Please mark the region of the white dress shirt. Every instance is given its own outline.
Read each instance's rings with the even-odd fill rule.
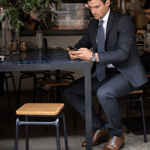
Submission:
[[[105,40],[106,42],[106,34],[107,24],[110,12],[110,8],[109,10],[102,20],[105,21],[103,23],[103,27]],[[105,67],[108,68],[114,68],[113,64],[109,64]],[[98,63],[99,61],[99,56],[97,61]],[[102,19],[99,19],[99,23],[101,20]],[[98,56],[98,53],[97,54]]]

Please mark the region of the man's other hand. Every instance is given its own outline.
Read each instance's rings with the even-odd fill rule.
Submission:
[[[91,56],[92,58],[93,51],[92,53],[89,49],[85,48],[81,48],[77,50],[79,51],[73,51],[68,48],[66,49],[70,51],[68,53],[70,58],[73,59],[80,59],[88,61],[90,61]]]

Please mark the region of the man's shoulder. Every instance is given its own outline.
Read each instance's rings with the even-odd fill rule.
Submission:
[[[131,18],[131,17],[125,14],[119,13],[121,12],[113,11],[112,9],[113,16],[117,18],[125,18],[123,17],[127,18]]]
[[[92,18],[90,21],[90,23],[98,23],[100,21],[98,19]]]
[[[94,19],[94,18],[90,20],[88,27],[92,27],[93,29],[93,27],[98,25],[99,21],[98,19]]]
[[[112,9],[113,16],[119,18],[126,17],[127,15],[121,13],[117,11],[113,11]],[[128,17],[129,17],[130,16],[128,16]]]
[[[116,22],[118,22],[118,23],[123,21],[124,23],[124,21],[127,22],[125,21],[129,22],[127,21],[131,22],[132,20],[130,16],[126,15],[116,11],[112,11],[113,20]]]

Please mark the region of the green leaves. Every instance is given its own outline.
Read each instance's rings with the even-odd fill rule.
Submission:
[[[21,26],[24,26],[24,24],[19,15],[20,14],[22,14],[27,12],[29,13],[32,9],[33,11],[33,12],[38,14],[39,18],[41,18],[39,22],[39,23],[41,27],[42,31],[47,30],[50,32],[48,33],[52,33],[51,30],[54,24],[58,24],[59,23],[57,19],[57,14],[53,11],[52,10],[52,2],[53,4],[57,10],[60,10],[61,8],[61,0],[22,0],[20,4],[20,0],[16,0],[12,1],[11,6],[8,1],[9,0],[0,0],[0,4],[7,9],[5,9],[5,13],[2,20],[3,21],[5,21],[7,19],[11,21],[9,22],[11,26],[16,26],[16,32],[19,32]],[[53,17],[54,22],[52,22],[52,15]]]
[[[45,7],[47,8],[49,4],[49,0],[46,0]]]

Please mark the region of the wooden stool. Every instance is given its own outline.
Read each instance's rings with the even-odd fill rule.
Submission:
[[[147,77],[150,78],[150,71],[146,71]]]
[[[8,79],[11,78],[12,78],[12,80],[14,91],[16,102],[17,109],[19,106],[19,102],[18,101],[16,89],[14,77],[12,73],[13,72],[4,72],[4,78],[6,82],[7,95],[8,99],[9,110],[11,110],[10,96],[9,92]],[[10,75],[7,75],[8,74]]]
[[[74,77],[71,75],[75,73],[71,71],[67,71],[57,70],[55,71],[51,71],[43,72],[40,74],[51,76],[55,76],[56,79],[68,79],[74,81]]]
[[[53,102],[54,102],[53,89],[57,87],[58,89],[63,87],[69,85],[71,82],[64,79],[58,79],[54,80],[47,80],[37,81],[37,84],[39,84],[39,86],[37,90],[37,103],[39,100],[39,91],[41,90],[47,93],[48,93],[48,97],[47,101],[49,104],[49,95],[51,91],[51,93]],[[57,98],[57,102],[62,102],[62,98],[60,93],[59,94],[57,95],[58,97]],[[50,89],[48,90],[44,90],[43,88],[45,87],[50,87]],[[59,89],[59,93],[60,91]]]
[[[41,77],[37,78],[36,76],[37,74],[41,74],[41,73],[46,71],[46,72],[49,70],[40,71],[36,70],[38,71],[21,71],[19,72],[23,74],[20,76],[19,82],[18,97],[18,104],[20,100],[21,83],[23,78],[24,79],[32,77],[34,79],[33,82],[33,102],[35,102],[36,88],[36,82],[37,80],[45,78],[46,77]]]
[[[75,72],[69,71],[60,70],[57,70],[53,71],[49,71],[40,73],[46,76],[55,76],[56,79],[65,79],[69,80],[74,81],[74,78],[72,74],[76,73]],[[77,126],[76,117],[76,113],[74,108],[72,107],[73,118],[74,124],[75,129]],[[56,88],[56,94],[59,95],[59,90],[60,89]]]
[[[29,148],[28,137],[28,125],[51,125],[56,126],[57,146],[57,150],[60,150],[60,143],[59,126],[59,117],[61,117],[63,118],[64,136],[65,140],[65,144],[66,150],[68,150],[68,145],[67,136],[66,127],[65,116],[63,111],[64,105],[63,103],[31,103],[27,103],[25,104],[17,110],[16,111],[17,118],[16,121],[16,129],[15,146],[15,150],[18,150],[18,133],[19,125],[26,125],[26,150],[30,149]],[[35,116],[46,117],[56,117],[56,121],[46,122],[28,121],[28,117],[30,116],[35,117]],[[22,115],[26,116],[26,121],[20,121],[19,118],[20,115]]]
[[[127,99],[125,100],[120,100],[117,102],[127,102],[127,133],[129,133],[129,121],[130,115],[129,117],[131,108],[135,108],[134,107],[130,107],[130,102],[137,101],[135,102],[140,102],[141,104],[141,108],[142,120],[143,124],[144,138],[144,142],[147,142],[146,128],[145,121],[144,111],[143,100],[142,96],[143,92],[143,90],[138,90],[134,91],[130,93],[127,95]],[[133,95],[136,94],[138,95],[138,98],[132,98],[132,94]]]
[[[143,124],[144,138],[144,142],[147,142],[146,128],[145,121],[144,111],[143,100],[142,96],[143,92],[143,90],[139,90],[141,89],[134,91],[132,92],[127,95],[127,99],[125,100],[118,100],[118,102],[127,102],[127,133],[129,133],[129,124],[130,112],[131,108],[136,108],[137,110],[137,106],[135,107],[130,107],[130,102],[137,101],[135,102],[139,102],[141,103],[141,107],[139,108],[141,108],[142,120]],[[101,116],[101,106],[99,103],[99,116]],[[134,99],[131,97],[135,94],[139,95],[138,96],[138,98],[134,98]]]
[[[57,102],[62,102],[61,89],[70,84],[71,82],[65,79],[57,79],[53,80],[47,80],[37,81],[37,84],[39,84],[39,86],[37,90],[37,100],[36,102],[40,101],[39,100],[39,92],[42,91],[47,93],[47,101],[49,104],[50,94],[51,92],[52,100],[53,104],[55,102],[54,100],[53,89],[56,88],[57,92],[56,90],[56,95],[57,99],[56,102],[59,103]],[[75,110],[72,106],[73,119],[74,123],[74,126],[76,129],[77,125],[75,111]],[[44,90],[44,87],[50,87],[50,89],[48,90]]]

